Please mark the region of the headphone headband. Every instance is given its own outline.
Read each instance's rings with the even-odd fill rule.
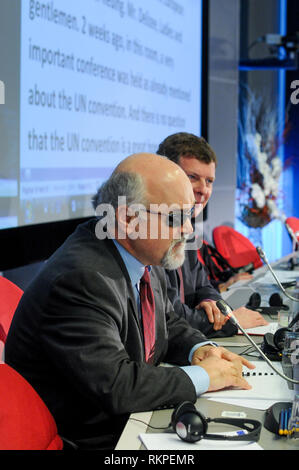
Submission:
[[[172,414],[171,423],[174,430],[181,439],[188,442],[196,442],[203,438],[208,439],[221,440],[250,441],[257,442],[259,439],[262,425],[259,421],[251,419],[231,418],[207,418],[195,408],[194,404],[190,402],[183,402],[176,407]],[[208,434],[207,431],[209,422],[222,423],[232,425],[247,431],[247,433],[241,433],[233,436],[220,434]]]
[[[262,425],[259,421],[251,419],[233,418],[221,418],[209,419],[208,417],[208,422],[228,424],[245,430],[249,432],[243,434],[239,434],[234,436],[213,434],[206,434],[203,438],[209,439],[213,439],[217,440],[222,439],[228,440],[243,441],[252,441],[257,442],[259,439]]]

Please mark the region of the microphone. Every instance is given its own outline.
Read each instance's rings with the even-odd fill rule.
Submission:
[[[295,384],[299,384],[299,380],[296,380],[288,377],[281,372],[277,369],[275,367],[267,357],[250,337],[239,323],[235,316],[233,314],[231,307],[222,299],[216,302],[217,307],[219,308],[223,315],[228,317],[228,319],[234,323],[242,332],[253,346],[259,353],[262,357],[274,371],[284,379]]]
[[[298,232],[295,233],[290,226],[285,220],[284,222],[285,226],[289,234],[292,239],[292,240],[295,245],[295,248],[299,243],[299,239],[297,237]]]
[[[276,282],[282,291],[287,297],[293,301],[299,302],[299,299],[296,298],[287,293],[287,292],[282,285],[274,272],[268,260],[264,251],[260,246],[256,247],[256,250],[261,259],[263,260],[270,271]]]
[[[297,322],[298,320],[299,322],[299,312],[298,312],[288,326],[288,328],[292,328]]]

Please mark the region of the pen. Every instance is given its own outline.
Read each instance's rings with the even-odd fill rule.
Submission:
[[[291,416],[291,408],[287,408],[289,409],[282,409],[279,416],[279,435],[287,435],[291,432],[288,430],[288,426],[289,420]]]
[[[289,411],[290,410],[286,409],[284,411],[284,427],[283,434],[286,435],[288,434],[288,423]]]
[[[284,410],[282,410],[280,411],[279,420],[279,435],[283,435],[284,418]]]
[[[287,429],[287,433],[288,435],[291,434],[291,430],[289,428],[289,424],[291,416],[292,410],[291,406],[288,410],[288,416]]]

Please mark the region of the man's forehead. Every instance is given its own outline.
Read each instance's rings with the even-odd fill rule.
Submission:
[[[179,163],[181,167],[188,167],[196,169],[196,168],[201,169],[199,168],[215,173],[216,167],[215,162],[211,161],[212,162],[208,162],[198,159],[197,157],[193,156],[189,155],[191,156],[184,156],[180,157]]]
[[[159,204],[157,205],[165,204],[169,206],[174,205],[182,209],[187,208],[191,208],[194,204],[194,197],[193,190],[191,184],[189,180],[180,184],[177,183],[173,185],[157,185],[153,190],[148,192],[148,196],[147,199],[150,204]]]

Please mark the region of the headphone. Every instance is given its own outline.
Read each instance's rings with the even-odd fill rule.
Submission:
[[[277,330],[274,334],[270,333],[266,333],[264,336],[263,343],[261,347],[262,351],[266,354],[269,359],[276,360],[281,360],[281,353],[284,347],[285,339],[288,332],[294,332],[293,328],[299,319],[299,313],[297,313],[293,319],[287,327],[283,327]],[[298,328],[294,330],[298,331]]]
[[[207,418],[195,408],[193,403],[185,401],[176,407],[172,414],[171,421],[171,426],[178,436],[184,441],[191,443],[197,442],[203,438],[206,439],[223,440],[246,441],[252,441],[256,442],[259,440],[262,424],[258,421],[250,419],[228,418],[214,418],[216,419]],[[247,433],[241,433],[233,436],[217,434],[207,434],[209,422],[222,423],[232,425],[248,431]]]
[[[296,316],[291,323],[286,327],[281,328],[277,330],[274,334],[270,333],[265,334],[263,339],[263,343],[261,347],[262,351],[266,354],[269,359],[279,361],[281,360],[281,353],[283,349],[284,345],[285,339],[287,332],[292,331],[292,326],[298,321]],[[250,297],[246,307],[255,310],[259,311],[262,313],[271,313],[271,309],[274,309],[274,311],[280,310],[289,310],[289,306],[283,305],[283,300],[279,293],[274,293],[270,296],[269,301],[270,307],[260,307],[261,302],[261,298],[260,293],[254,292]]]
[[[278,310],[289,310],[289,307],[283,304],[283,300],[279,293],[274,293],[270,296],[269,301],[269,305],[270,307],[260,307],[261,305],[261,296],[258,292],[254,292],[250,297],[246,306],[248,308],[259,311],[261,313],[271,313],[271,308],[276,312]]]

